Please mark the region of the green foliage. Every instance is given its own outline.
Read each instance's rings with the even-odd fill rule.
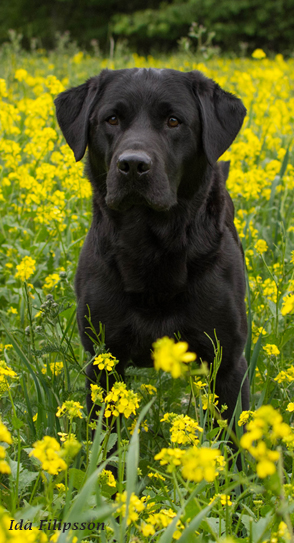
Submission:
[[[54,0],[49,3],[39,3],[34,0],[12,0],[1,5],[0,30],[0,43],[7,39],[8,30],[14,28],[22,37],[22,43],[27,47],[43,46],[50,49],[63,39],[67,40],[69,36],[81,46],[88,48],[98,42],[103,50],[112,46],[112,34],[115,39],[127,39],[130,47],[146,54],[158,49],[166,51],[177,48],[177,41],[188,35],[192,22],[202,25],[215,35],[215,45],[219,46],[223,51],[240,52],[261,47],[265,50],[292,54],[294,49],[293,31],[294,23],[294,0],[282,0],[275,2],[268,0],[174,0],[159,3],[154,0],[146,0],[143,10],[141,0],[133,0],[124,4],[117,0],[86,0],[80,3],[73,0]]]

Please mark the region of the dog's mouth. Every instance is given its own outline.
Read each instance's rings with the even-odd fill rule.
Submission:
[[[112,209],[117,211],[124,212],[134,207],[139,207],[143,206],[148,207],[156,211],[160,212],[164,212],[168,211],[171,207],[173,203],[165,202],[155,202],[140,194],[136,193],[131,193],[126,195],[122,199],[112,198],[107,196],[105,201],[108,208]]]

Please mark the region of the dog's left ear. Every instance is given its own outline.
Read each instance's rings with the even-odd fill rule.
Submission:
[[[213,80],[206,78],[200,71],[194,71],[189,73],[192,78],[193,91],[199,103],[200,112],[202,123],[202,138],[204,150],[209,163],[213,165],[218,159],[228,148],[234,140],[238,133],[242,125],[246,113],[246,109],[241,100],[230,93],[225,91],[217,84]]]
[[[60,127],[67,142],[73,151],[77,162],[83,158],[88,142],[88,129],[89,119],[99,88],[99,76],[90,79],[85,83],[77,87],[70,89],[59,94],[55,101],[57,119]]]

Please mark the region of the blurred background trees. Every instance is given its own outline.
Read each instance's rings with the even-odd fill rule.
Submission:
[[[249,52],[258,47],[264,48],[268,52],[273,51],[293,55],[294,49],[294,0],[167,0],[161,3],[155,0],[129,0],[124,3],[118,0],[46,0],[2,0],[0,12],[0,44],[7,40],[9,29],[14,29],[18,34],[22,34],[22,46],[29,48],[34,38],[38,39],[38,46],[54,48],[57,36],[69,31],[71,39],[77,42],[80,47],[89,48],[91,40],[97,40],[102,51],[108,51],[112,40],[127,40],[128,47],[142,54],[153,52],[168,52],[178,47],[178,40],[188,35],[192,22],[202,25],[214,36],[213,43],[224,52],[233,51],[240,55],[240,47]]]

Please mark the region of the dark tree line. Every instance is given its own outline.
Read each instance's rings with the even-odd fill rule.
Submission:
[[[168,0],[159,4],[157,0],[129,0],[125,2],[118,0],[32,0],[2,0],[0,10],[0,43],[7,40],[7,31],[12,28],[23,35],[23,45],[28,48],[32,38],[38,38],[44,48],[53,48],[56,42],[56,34],[69,31],[71,37],[82,47],[88,47],[92,39],[98,40],[101,48],[105,50],[108,46],[111,36],[115,39],[126,39],[131,48],[141,53],[147,53],[152,50],[169,51],[177,47],[177,42],[181,37],[186,36],[193,21],[205,26],[209,32],[215,32],[214,43],[224,51],[238,51],[239,44],[247,44],[250,51],[259,46],[269,51],[281,52],[291,55],[294,51],[294,0]]]

